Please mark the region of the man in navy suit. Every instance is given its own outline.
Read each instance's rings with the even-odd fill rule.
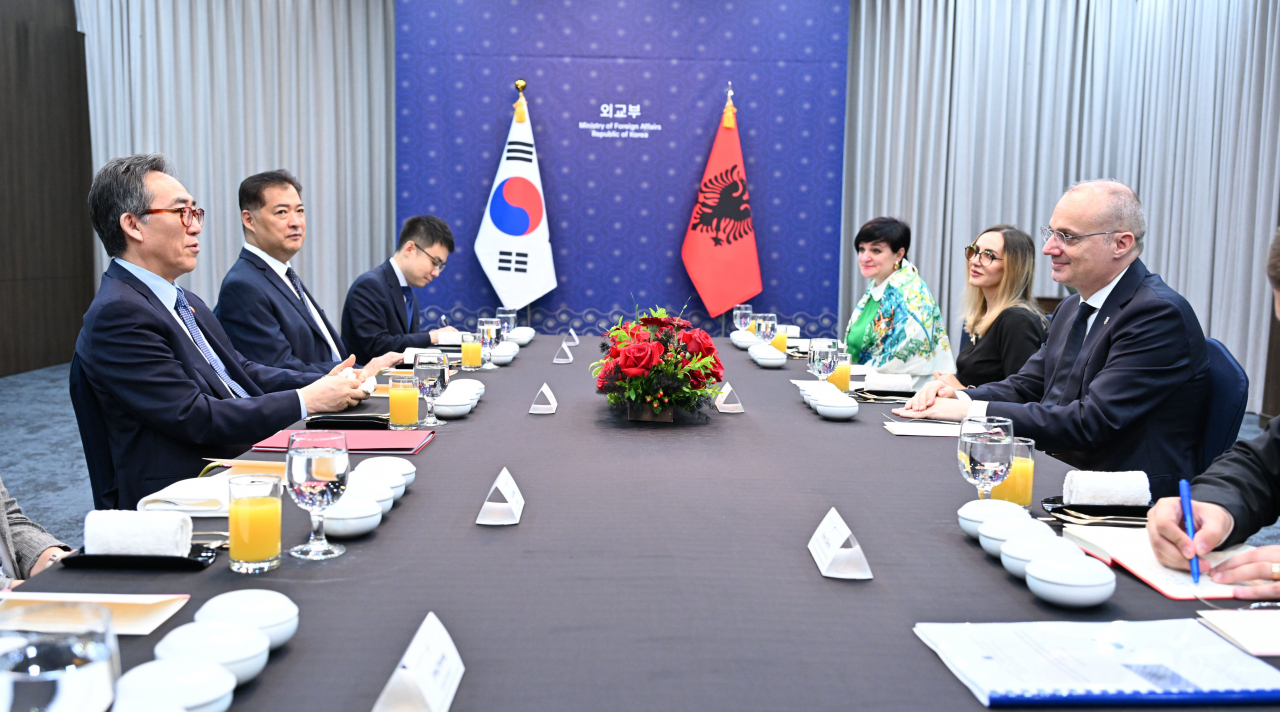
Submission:
[[[341,338],[290,264],[290,260],[301,250],[306,239],[306,216],[298,180],[286,170],[276,170],[250,176],[241,183],[239,190],[240,219],[245,241],[238,260],[224,278],[214,312],[235,348],[248,359],[260,364],[322,374],[328,372],[348,354]]]
[[[245,359],[233,347],[216,318],[199,297],[176,286],[175,279],[195,269],[204,214],[160,155],[141,155],[110,160],[95,176],[88,199],[94,227],[112,261],[88,311],[74,353],[96,400],[115,477],[94,498],[118,509],[134,509],[140,499],[175,481],[196,476],[206,464],[203,457],[232,457],[310,413],[339,411],[367,397],[355,380],[264,366]]]
[[[1203,332],[1190,305],[1138,259],[1146,232],[1142,206],[1131,189],[1115,181],[1084,181],[1071,186],[1057,204],[1048,228],[1042,228],[1043,254],[1051,256],[1053,279],[1079,291],[1058,305],[1046,344],[1017,373],[1002,381],[959,392],[937,381],[927,384],[898,415],[959,421],[966,416],[990,415],[1011,418],[1015,435],[1034,439],[1040,449],[1081,469],[1106,471],[1145,470],[1155,498],[1177,494],[1177,481],[1198,474],[1209,389],[1209,365]]]
[[[425,286],[440,275],[454,249],[453,237],[448,224],[433,215],[409,217],[402,228],[396,250],[391,259],[358,277],[349,289],[342,315],[343,339],[361,362],[383,352],[401,352],[410,347],[424,348],[436,343],[441,331],[457,331],[451,327],[425,331],[418,301],[412,288]]]

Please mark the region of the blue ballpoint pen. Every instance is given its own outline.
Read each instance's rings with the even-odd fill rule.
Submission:
[[[1184,528],[1188,536],[1194,541],[1195,532],[1191,501],[1191,494],[1188,480],[1183,479],[1179,481],[1179,487],[1181,503],[1184,519]],[[1194,584],[1198,584],[1200,572],[1198,562],[1198,557],[1193,556],[1190,561],[1190,569]]]

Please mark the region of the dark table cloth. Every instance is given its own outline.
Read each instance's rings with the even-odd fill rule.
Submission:
[[[508,368],[478,374],[488,392],[468,418],[450,422],[415,460],[418,479],[374,533],[348,543],[346,556],[320,563],[285,558],[280,569],[252,578],[229,571],[226,551],[202,574],[51,570],[24,584],[24,590],[191,594],[190,603],[151,636],[120,638],[124,670],[151,659],[153,645],[171,628],[189,621],[207,598],[232,589],[258,587],[282,591],[301,607],[301,624],[294,640],[274,654],[260,678],[237,690],[233,710],[369,710],[424,616],[433,610],[449,630],[467,667],[453,710],[975,710],[981,705],[912,632],[914,623],[1054,620],[1099,621],[1194,617],[1200,603],[1168,600],[1120,568],[1114,598],[1100,607],[1077,612],[1044,604],[959,530],[955,512],[976,490],[959,476],[954,438],[894,437],[881,427],[888,406],[865,404],[854,422],[825,422],[804,405],[790,379],[812,379],[798,360],[779,370],[763,370],[721,338],[726,375],[747,411],[667,424],[631,423],[611,413],[589,374],[598,339],[584,338],[571,365],[551,363],[561,337],[540,334]],[[830,507],[837,507],[866,552],[874,580],[848,581],[821,577],[805,545]],[[507,466],[528,500],[519,526],[490,528],[473,524],[491,484]],[[1035,500],[1060,492],[1067,466],[1038,454]],[[305,513],[285,503],[284,546],[303,542],[309,529]],[[544,381],[560,400],[556,415],[529,415],[528,408]],[[196,519],[196,530],[225,529],[225,520]],[[386,411],[386,399],[371,399],[359,408]],[[281,459],[282,455],[250,453],[246,457]]]

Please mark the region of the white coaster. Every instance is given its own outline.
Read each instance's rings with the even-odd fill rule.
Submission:
[[[574,362],[572,352],[567,348],[571,345],[566,341],[561,344],[562,345],[553,359],[553,363],[560,364],[566,364]]]
[[[477,524],[498,526],[519,524],[525,501],[518,487],[505,466],[492,486],[476,521]]]
[[[862,549],[844,521],[833,507],[823,519],[809,543],[808,548],[823,576],[844,579],[872,579],[872,574]]]
[[[558,408],[558,403],[554,395],[548,385],[544,383],[538,392],[529,411],[530,414],[554,414]]]
[[[416,633],[400,662],[376,701],[373,712],[448,712],[465,669],[457,649],[449,634],[434,612],[430,612]]]
[[[580,344],[580,340],[573,329],[571,327],[567,336],[564,340],[564,343],[566,343],[570,346],[576,346]]]
[[[729,383],[725,382],[722,387],[714,402],[715,406],[719,412],[726,413],[739,413],[746,412],[737,394]]]

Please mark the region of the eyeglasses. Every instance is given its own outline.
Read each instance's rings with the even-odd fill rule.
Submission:
[[[1047,227],[1040,227],[1040,233],[1043,241],[1046,245],[1056,237],[1064,246],[1070,246],[1085,238],[1100,235],[1112,234],[1119,231],[1108,231],[1092,233],[1081,235],[1068,235],[1059,230],[1053,230]]]
[[[436,271],[441,272],[445,269],[447,261],[439,259],[424,250],[415,243],[410,242],[407,244],[412,244],[416,250],[431,260]]]
[[[967,261],[972,261],[975,256],[979,257],[979,264],[983,266],[990,266],[993,261],[1000,261],[1003,259],[997,256],[992,250],[988,249],[980,250],[975,244],[964,247],[964,253]]]
[[[201,208],[194,208],[187,206],[182,207],[165,209],[148,209],[141,214],[144,215],[163,213],[178,213],[181,221],[184,227],[191,227],[193,219],[199,225],[203,225],[205,214],[205,210]]]

